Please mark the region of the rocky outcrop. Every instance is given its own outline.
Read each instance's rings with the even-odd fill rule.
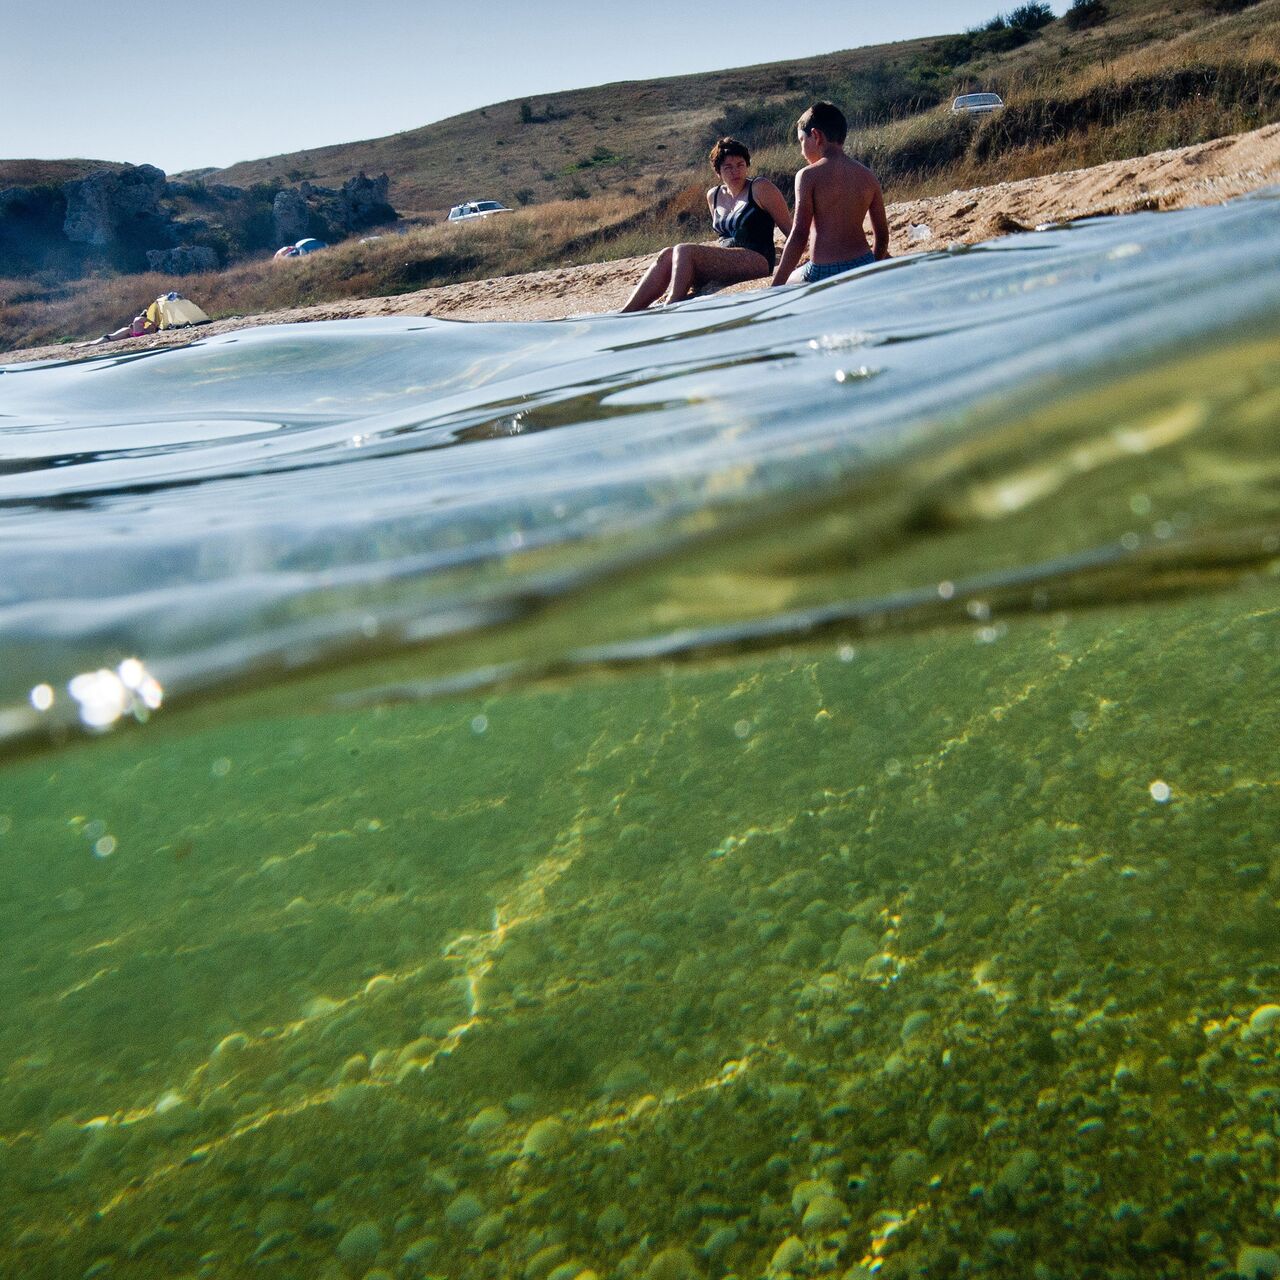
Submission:
[[[275,197],[272,210],[276,241],[280,244],[293,243],[310,234],[310,212],[306,198],[300,190],[288,189],[279,192]]]
[[[0,192],[0,277],[18,277],[38,270],[59,278],[73,278],[103,266],[125,271],[155,270],[177,275],[216,269],[222,265],[311,235],[333,243],[369,226],[396,220],[396,213],[387,202],[388,178],[359,175],[336,189],[303,184],[284,189],[264,184],[245,189],[191,178],[168,183],[162,170],[150,165],[102,168],[68,182],[37,187],[13,187]]]
[[[160,200],[165,193],[166,177],[163,171],[151,165],[127,166],[120,170],[99,170],[64,185],[67,206],[63,227],[66,238],[73,243],[105,248],[120,239],[123,232],[130,241],[145,233],[164,236],[169,222],[168,215],[160,208]]]
[[[0,191],[0,276],[14,276],[38,270],[64,270],[74,258],[75,252],[61,233],[66,209],[65,197],[59,185],[13,187]]]
[[[330,242],[339,240],[356,231],[395,220],[398,216],[387,200],[389,178],[385,173],[372,180],[362,173],[337,189],[301,182],[297,188],[280,191],[273,201],[273,219],[279,244],[289,244],[307,236],[313,236]]]
[[[388,202],[389,177],[385,172],[375,179],[369,179],[363,172],[344,183],[340,193],[344,226],[348,232],[354,231],[395,220],[398,215]]]
[[[217,253],[211,248],[204,246],[181,245],[168,249],[147,251],[148,270],[176,276],[186,276],[218,269],[219,263]]]

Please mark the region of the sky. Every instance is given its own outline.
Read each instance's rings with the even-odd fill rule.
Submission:
[[[83,158],[153,164],[171,173],[393,134],[496,102],[630,79],[645,79],[756,64],[965,29],[1015,6],[998,0],[859,0],[790,7],[761,0],[452,0],[219,0],[201,7],[184,0],[155,4],[93,0],[49,0],[13,5],[4,20],[0,54],[0,158]],[[1053,0],[1055,14],[1064,12],[1070,0]]]

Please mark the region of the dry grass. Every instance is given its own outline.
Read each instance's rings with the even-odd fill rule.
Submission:
[[[248,262],[220,272],[179,280],[155,273],[94,278],[43,288],[22,280],[0,280],[0,349],[93,338],[125,322],[153,297],[174,288],[193,298],[212,318],[261,313],[339,299],[393,295],[453,281],[515,274],[562,263],[565,244],[596,233],[606,239],[609,227],[635,222],[646,206],[638,197],[613,195],[582,201],[557,202],[465,224],[436,224],[363,242],[349,242],[303,258]]]

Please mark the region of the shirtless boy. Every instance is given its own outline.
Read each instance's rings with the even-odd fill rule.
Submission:
[[[822,101],[807,109],[797,123],[798,140],[807,166],[796,174],[794,221],[771,283],[775,286],[788,283],[812,282],[889,257],[889,232],[881,187],[870,170],[844,154],[847,123],[839,108]],[[874,250],[869,246],[863,226],[869,213],[874,233]],[[800,271],[795,270],[807,245],[810,260]]]

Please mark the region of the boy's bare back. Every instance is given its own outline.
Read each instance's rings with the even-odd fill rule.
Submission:
[[[869,169],[842,153],[824,157],[799,172],[796,181],[797,210],[803,202],[811,211],[812,225],[809,243],[809,259],[818,265],[846,261],[865,255],[871,250],[863,225],[877,205],[883,218],[883,199],[879,183]]]
[[[889,230],[881,187],[870,170],[845,154],[843,147],[848,125],[843,115],[832,103],[818,103],[805,112],[797,123],[797,139],[807,165],[796,174],[796,200],[792,227],[771,283],[776,286],[800,279],[816,279],[811,268],[854,269],[873,257],[878,260],[889,257]],[[812,267],[791,276],[807,248]],[[874,254],[867,241],[864,225],[869,215],[874,232]]]

